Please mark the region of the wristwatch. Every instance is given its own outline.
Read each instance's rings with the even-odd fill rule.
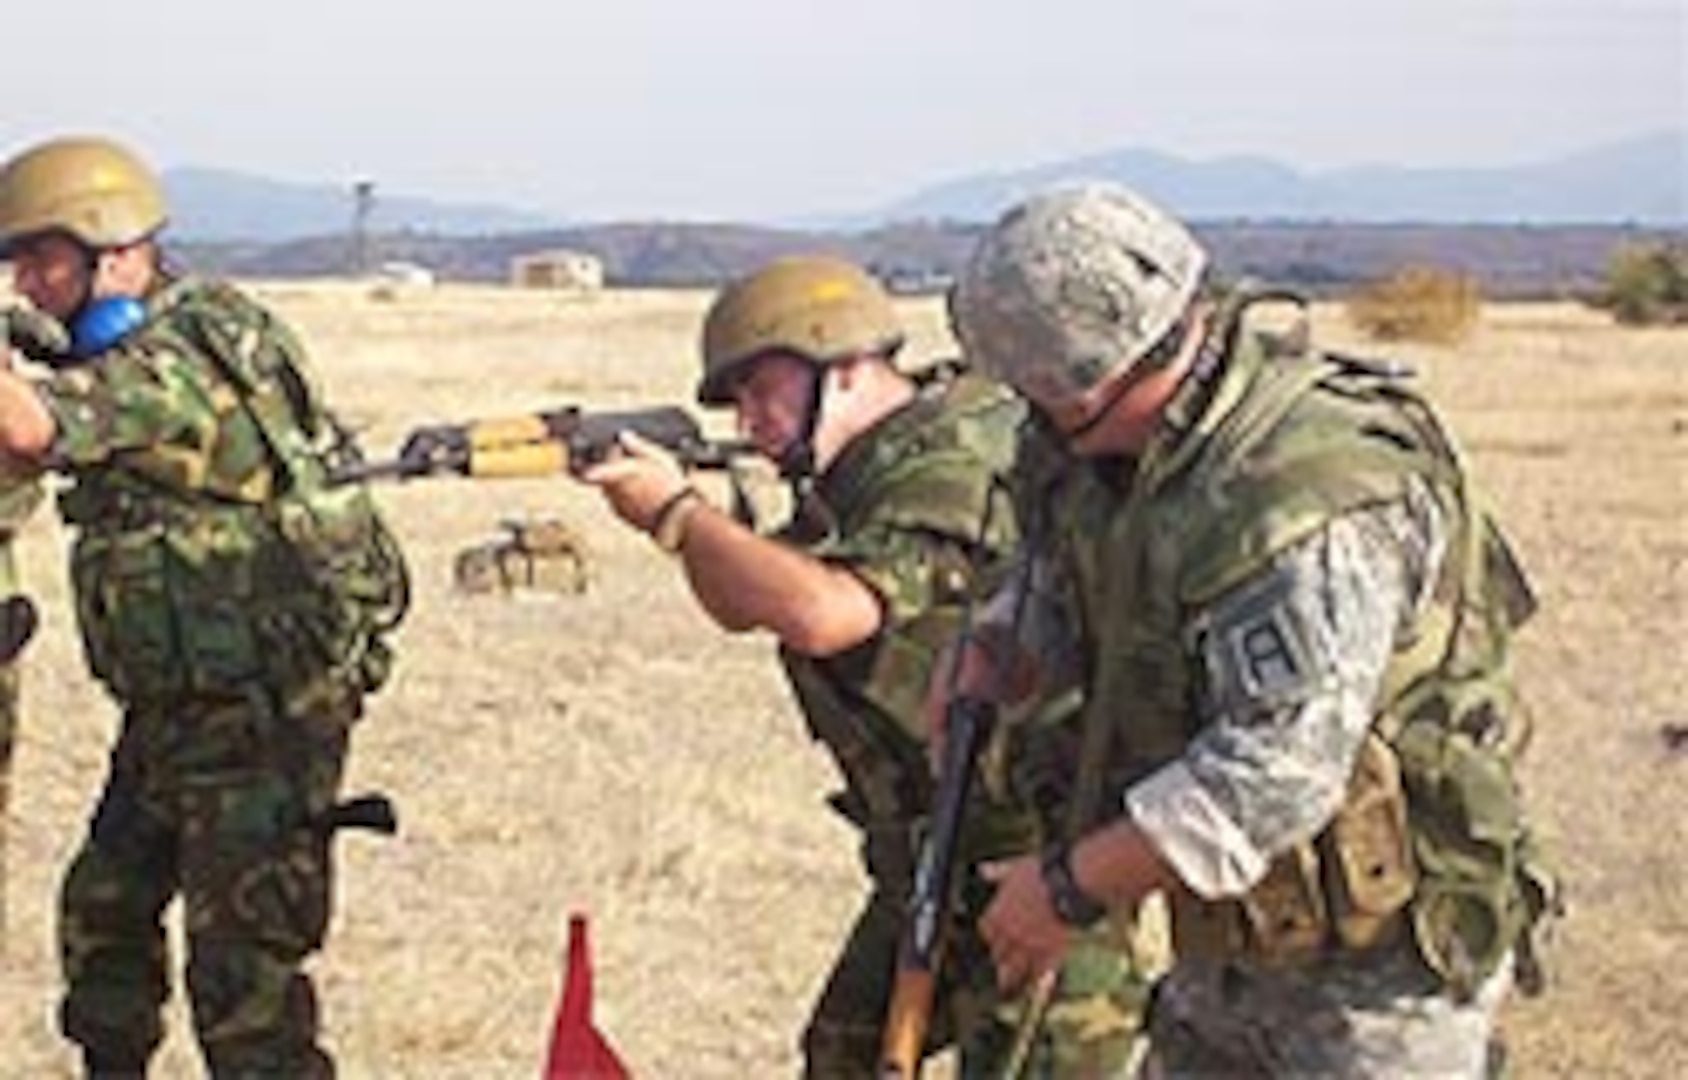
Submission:
[[[1054,842],[1044,849],[1041,860],[1041,875],[1050,896],[1051,905],[1062,922],[1074,928],[1086,928],[1101,920],[1107,913],[1107,907],[1079,887],[1073,872],[1070,846],[1063,842]]]
[[[690,517],[704,502],[700,492],[688,484],[666,500],[657,510],[650,528],[650,535],[661,550],[670,554],[677,554],[683,542]]]

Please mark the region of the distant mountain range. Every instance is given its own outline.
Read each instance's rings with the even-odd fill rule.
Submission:
[[[959,177],[859,214],[769,224],[828,230],[862,230],[914,221],[972,223],[988,220],[1023,194],[1054,184],[1106,179],[1131,184],[1189,218],[1209,221],[1490,224],[1635,224],[1666,227],[1688,226],[1688,135],[1688,130],[1637,137],[1547,161],[1487,169],[1418,168],[1390,164],[1310,173],[1261,156],[1196,160],[1145,149],[1125,149],[1028,168]],[[268,244],[314,236],[345,235],[353,229],[355,200],[350,186],[290,183],[223,169],[191,167],[168,170],[163,178],[175,213],[172,233],[188,241]],[[366,226],[374,233],[473,237],[561,229],[565,223],[547,215],[488,202],[463,203],[379,192]]]
[[[293,183],[242,172],[208,167],[183,167],[165,170],[162,178],[172,210],[171,236],[193,242],[240,242],[273,243],[308,237],[350,233],[357,203],[352,186]],[[390,232],[416,231],[430,234],[468,236],[518,232],[557,226],[556,218],[491,203],[462,203],[377,192],[367,226],[373,231]]]
[[[878,210],[869,220],[951,219],[984,221],[1025,195],[1049,185],[1094,180],[1124,182],[1195,220],[1312,221],[1363,223],[1526,224],[1603,223],[1688,224],[1688,130],[1634,138],[1550,160],[1504,168],[1436,169],[1382,165],[1306,173],[1264,157],[1229,157],[1197,161],[1147,150],[1128,149],[1017,171],[961,178],[920,192]]]

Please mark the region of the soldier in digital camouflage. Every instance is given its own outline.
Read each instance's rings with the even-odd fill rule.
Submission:
[[[67,478],[58,509],[75,534],[70,571],[86,658],[123,711],[105,788],[61,889],[59,933],[65,988],[59,1020],[91,1077],[143,1076],[162,1035],[161,1009],[170,985],[162,913],[180,896],[188,951],[186,978],[195,1034],[213,1077],[324,1077],[335,1070],[319,1039],[318,1002],[303,961],[322,944],[331,908],[330,820],[353,724],[389,660],[373,602],[403,574],[395,548],[380,546],[370,507],[324,486],[324,442],[334,435],[299,344],[274,316],[230,286],[176,274],[164,266],[157,237],[167,215],[157,177],[126,148],[102,138],[60,138],[29,147],[0,168],[0,237],[22,296],[69,329],[67,347],[40,378],[0,369],[0,450],[10,464],[50,468]]]
[[[1494,1016],[1512,985],[1538,983],[1531,933],[1555,900],[1511,772],[1525,726],[1508,671],[1508,639],[1534,606],[1528,586],[1435,413],[1398,368],[1319,351],[1302,327],[1285,333],[1249,309],[1258,292],[1215,282],[1205,250],[1181,224],[1131,191],[1098,185],[1039,194],[1007,212],[980,241],[951,294],[952,322],[969,360],[1015,387],[1030,402],[1040,433],[1022,458],[1035,569],[990,600],[964,659],[960,691],[985,690],[1002,670],[1023,690],[1076,671],[1084,689],[1079,741],[1043,756],[1062,763],[1077,825],[1063,843],[988,868],[998,888],[980,923],[1002,985],[1014,988],[1060,962],[1076,929],[1160,892],[1172,906],[1174,964],[1153,995],[1146,1074],[1156,1076],[1481,1076],[1492,1065]],[[927,709],[939,716],[950,689],[936,685]]]
[[[700,403],[735,408],[741,430],[791,480],[797,508],[788,527],[767,536],[708,502],[661,447],[624,435],[624,455],[585,471],[619,515],[679,560],[699,604],[726,631],[770,631],[812,734],[831,750],[845,784],[830,802],[858,831],[871,893],[830,973],[801,1041],[806,1076],[853,1080],[879,1074],[881,1042],[915,855],[915,833],[931,801],[931,780],[920,708],[939,646],[956,630],[967,591],[1000,571],[1015,538],[1014,516],[999,478],[1012,461],[1022,408],[1006,390],[970,374],[910,375],[894,363],[905,334],[883,287],[857,266],[834,258],[801,256],[775,261],[723,289],[704,320]],[[1144,983],[1101,933],[1093,950],[1074,955],[1074,976],[1033,1039],[1028,1075],[1082,1076],[1098,1062],[1123,1062],[1136,1034]],[[926,1049],[958,1045],[964,1075],[999,1076],[1016,1036],[1017,1007],[995,993],[988,959],[972,926],[983,895],[973,880],[956,919]],[[963,860],[1004,855],[1035,843],[1038,824],[1027,810],[998,804],[979,808],[968,825]]]

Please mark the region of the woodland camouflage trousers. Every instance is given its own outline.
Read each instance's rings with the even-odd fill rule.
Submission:
[[[324,941],[331,905],[330,831],[322,823],[338,792],[351,714],[283,720],[260,691],[240,699],[174,701],[168,708],[130,708],[89,833],[62,883],[59,944],[66,986],[60,1016],[64,1036],[82,1047],[91,1075],[141,1074],[162,1036],[161,1007],[170,986],[162,913],[172,897],[181,896],[188,952],[186,981],[197,1039],[212,1076],[332,1077],[333,1062],[319,1046],[316,994],[300,964]]]

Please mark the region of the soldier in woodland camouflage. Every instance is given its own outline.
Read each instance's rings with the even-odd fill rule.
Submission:
[[[991,670],[1013,671],[1020,689],[1076,671],[1084,684],[1082,737],[1060,753],[1077,827],[1041,854],[990,868],[998,890],[980,923],[1002,984],[1013,988],[1060,962],[1074,930],[1162,890],[1172,905],[1175,959],[1150,1008],[1150,1076],[1481,1076],[1488,1067],[1494,1015],[1513,982],[1536,983],[1532,931],[1554,895],[1523,813],[1510,762],[1524,730],[1507,669],[1508,638],[1534,605],[1527,585],[1434,412],[1397,369],[1316,351],[1303,333],[1271,335],[1248,312],[1249,291],[1210,288],[1206,252],[1180,224],[1130,191],[1099,186],[1041,194],[1007,212],[978,246],[952,294],[952,321],[970,360],[1015,386],[1033,406],[1042,435],[1028,446],[1028,473],[1044,479],[1029,501],[1048,522],[1025,596],[993,599],[963,666],[962,690],[992,686]],[[1006,613],[1023,600],[1022,634],[1009,640]],[[947,691],[938,687],[928,708],[939,714]]]
[[[6,893],[11,769],[20,718],[21,689],[17,658],[35,630],[35,610],[31,601],[19,591],[14,536],[42,501],[44,491],[35,468],[0,470],[0,939],[6,928]],[[68,337],[56,320],[26,307],[12,306],[0,312],[0,352],[14,349],[32,359],[68,347]]]
[[[68,347],[41,379],[0,369],[0,450],[11,461],[52,468],[69,478],[58,508],[76,534],[70,570],[88,664],[124,709],[105,790],[62,888],[59,935],[66,988],[59,1019],[91,1076],[140,1077],[162,1036],[160,1009],[169,984],[162,912],[174,897],[183,899],[194,1031],[212,1076],[323,1077],[334,1069],[318,1038],[317,999],[302,962],[324,941],[331,901],[328,812],[336,799],[351,726],[386,672],[388,656],[371,603],[397,586],[403,566],[360,497],[327,492],[320,452],[332,429],[296,338],[268,312],[229,286],[170,274],[155,242],[166,213],[156,176],[126,149],[105,139],[67,137],[28,148],[0,169],[0,236],[23,296],[70,328]]]
[[[812,733],[833,752],[846,785],[831,802],[860,832],[872,893],[832,971],[802,1039],[806,1076],[851,1079],[876,1075],[914,854],[914,831],[932,796],[919,708],[939,644],[955,631],[966,591],[996,572],[1015,539],[1014,519],[997,477],[1011,462],[1021,409],[1006,392],[969,374],[913,379],[892,364],[904,334],[880,284],[852,264],[829,258],[801,257],[776,261],[723,290],[705,321],[700,402],[735,407],[742,430],[792,481],[798,502],[792,525],[767,537],[711,505],[660,447],[624,435],[624,455],[585,472],[621,517],[679,559],[700,605],[726,630],[770,630]],[[975,880],[953,934],[928,1050],[957,1043],[966,1075],[997,1076],[1010,1049],[1014,1011],[994,994],[988,961],[970,924],[981,899]],[[1082,1000],[1062,1000],[1054,1014],[1074,1023],[1047,1031],[1035,1047],[1032,1073],[1078,1076],[1077,1063],[1125,1059],[1135,1034],[1141,983],[1111,950],[1083,957]],[[1037,828],[1028,813],[999,806],[976,817],[964,856],[974,859],[1028,849]]]
[[[42,499],[42,489],[37,479],[29,475],[0,476],[0,603],[5,604],[0,616],[0,939],[6,930],[6,898],[11,766],[19,720],[20,686],[17,656],[33,630],[33,607],[20,595],[14,541],[16,533]]]

